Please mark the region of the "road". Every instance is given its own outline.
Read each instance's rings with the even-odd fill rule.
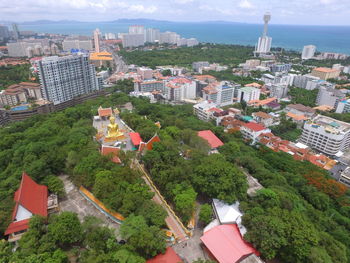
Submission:
[[[107,47],[109,52],[112,54],[113,59],[115,66],[115,73],[122,72],[127,72],[128,68],[128,67],[121,56],[118,55],[112,48],[108,47]]]
[[[153,198],[153,201],[161,205],[166,211],[168,215],[165,220],[166,223],[169,228],[174,234],[175,238],[178,243],[180,243],[187,240],[188,238],[187,233],[186,235],[185,229],[181,222],[177,219],[173,210],[168,206],[166,202],[161,196],[158,191],[153,185],[153,184],[150,180],[148,175],[142,166],[138,163],[135,164],[144,175],[142,177],[146,183],[155,194]]]

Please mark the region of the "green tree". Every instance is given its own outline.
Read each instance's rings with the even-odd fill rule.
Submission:
[[[56,243],[62,246],[68,245],[74,243],[81,241],[82,235],[82,228],[79,220],[76,213],[69,212],[62,212],[61,214],[52,216],[50,219],[50,223],[48,227],[48,233]]]
[[[210,204],[202,204],[200,210],[199,218],[203,223],[208,224],[212,219],[212,208]]]
[[[154,226],[147,226],[145,219],[141,216],[130,215],[124,222],[121,226],[120,231],[121,236],[127,240],[127,244],[129,245],[131,249],[146,257],[153,257],[160,253],[164,253],[166,248],[165,239],[165,234],[158,228]]]

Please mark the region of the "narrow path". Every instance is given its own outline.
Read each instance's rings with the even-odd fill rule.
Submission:
[[[182,224],[179,219],[177,219],[174,212],[169,206],[159,193],[159,192],[153,185],[153,183],[144,169],[138,162],[135,162],[140,171],[145,175],[142,177],[146,183],[155,194],[153,198],[153,201],[161,205],[166,211],[168,215],[165,220],[166,223],[169,228],[174,234],[175,238],[178,243],[182,242],[188,239],[185,228]]]

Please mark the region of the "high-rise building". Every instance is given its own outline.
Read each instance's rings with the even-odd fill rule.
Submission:
[[[115,33],[105,33],[105,39],[108,40],[112,40],[117,38]]]
[[[143,34],[144,36],[145,30],[145,29],[143,25],[131,25],[133,26],[129,26],[129,34]]]
[[[94,32],[93,36],[94,38],[94,42],[95,52],[100,52],[100,37],[101,33],[99,29],[97,28]]]
[[[333,78],[335,78],[339,77],[340,73],[340,70],[323,67],[318,67],[320,68],[314,68],[311,73],[312,76],[318,77],[321,79],[325,80]]]
[[[316,46],[312,45],[306,45],[308,46],[304,46],[302,53],[302,59],[305,60],[309,59],[313,57],[316,51]]]
[[[10,36],[9,31],[7,26],[0,25],[0,41],[4,41],[10,38]]]
[[[52,44],[50,45],[49,41],[46,39],[32,39],[25,41],[23,40],[19,42],[11,43],[7,43],[8,52],[10,57],[29,57],[45,55],[55,55],[58,50],[56,45]],[[54,45],[56,46],[56,49],[53,48]]]
[[[20,37],[20,33],[18,27],[19,26],[15,23],[12,24],[13,36],[15,40],[18,40]]]
[[[270,52],[272,42],[272,38],[267,35],[268,31],[268,23],[271,19],[271,15],[270,13],[266,13],[263,18],[264,22],[264,29],[262,37],[259,38],[258,43],[256,47],[256,53],[260,53],[265,54]]]
[[[340,89],[335,89],[333,85],[331,84],[325,83],[319,87],[319,91],[317,96],[316,103],[318,105],[326,105],[331,107],[335,109],[337,108],[338,104],[341,100],[345,98],[346,95],[339,90]]]
[[[180,40],[181,36],[174,32],[166,31],[167,32],[160,33],[160,37],[159,42],[161,44],[178,44],[176,43]]]
[[[122,39],[122,43],[124,48],[129,47],[136,47],[143,46],[145,42],[144,34],[123,34]]]
[[[237,92],[235,92],[237,95],[237,102],[239,102],[243,101],[248,102],[254,100],[259,100],[260,96],[260,89],[258,89],[254,87],[246,86],[248,87],[241,87],[237,89]]]
[[[38,61],[38,65],[40,81],[44,98],[57,104],[70,100],[77,96],[95,91],[100,89],[100,87],[96,74],[94,65],[89,63],[89,56],[86,54],[76,54],[62,57],[54,56],[41,58],[43,60]]]
[[[69,39],[65,39],[62,43],[63,50],[66,51],[70,51],[73,49],[83,50],[92,51],[93,49],[92,41],[91,40],[87,40]]]
[[[146,42],[153,43],[160,40],[160,33],[159,29],[149,28],[147,28],[146,31]]]

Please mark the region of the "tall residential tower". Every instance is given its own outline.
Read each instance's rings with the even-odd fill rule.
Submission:
[[[264,16],[263,18],[264,22],[264,29],[262,37],[259,38],[256,48],[255,52],[261,54],[259,53],[265,54],[270,52],[272,42],[272,38],[267,35],[268,31],[268,24],[271,19],[271,14],[267,12]]]
[[[99,29],[96,29],[94,32],[94,38],[95,52],[100,52],[100,37],[101,33]]]
[[[90,64],[88,59],[88,55],[84,54],[76,54],[62,57],[54,56],[42,58],[38,63],[40,81],[42,88],[42,92],[46,100],[52,101],[55,105],[72,99],[77,96],[93,92],[100,89],[100,85],[96,76],[94,65]]]

